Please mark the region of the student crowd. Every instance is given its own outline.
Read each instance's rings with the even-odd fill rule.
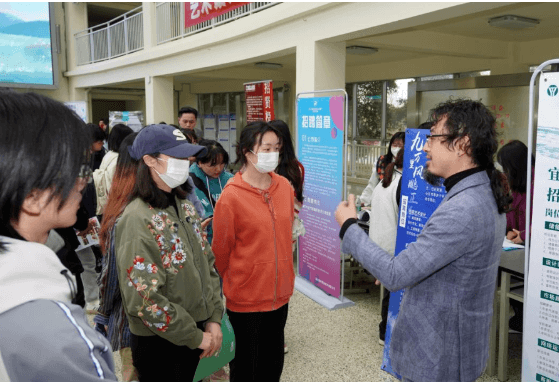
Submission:
[[[249,123],[241,132],[235,157],[240,170],[234,175],[226,171],[231,158],[218,141],[202,139],[195,129],[198,111],[187,106],[179,111],[178,125],[152,124],[136,133],[122,123],[109,129],[107,120],[86,125],[62,103],[31,93],[7,91],[0,91],[0,272],[2,278],[0,310],[0,381],[116,381],[111,350],[120,352],[125,381],[192,381],[200,360],[219,354],[222,344],[221,322],[229,320],[235,334],[235,357],[230,363],[230,381],[279,381],[283,370],[285,345],[284,330],[294,286],[293,252],[297,237],[305,233],[299,214],[303,201],[304,167],[296,158],[288,126],[282,120]],[[372,205],[370,237],[357,227],[353,195],[336,210],[344,252],[350,253],[391,291],[407,288],[390,350],[393,365],[406,381],[476,380],[485,366],[498,258],[505,230],[509,239],[524,242],[525,168],[514,162],[528,150],[519,142],[504,146],[497,156],[505,174],[498,172],[492,161],[497,148],[493,117],[480,102],[462,101],[444,103],[432,111],[432,121],[422,126],[432,130],[425,147],[428,157],[427,170],[435,177],[443,178],[448,194],[416,242],[394,257],[394,249],[405,136],[399,132],[392,137],[387,154],[379,160],[360,202]],[[78,238],[96,230],[92,218],[100,219],[99,246],[78,250]],[[388,300],[384,301],[380,337],[384,341]],[[88,324],[83,308],[94,315],[95,329]],[[514,309],[521,318],[521,306]]]

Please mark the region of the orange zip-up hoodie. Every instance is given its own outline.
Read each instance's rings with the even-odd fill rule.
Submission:
[[[237,173],[232,180],[224,189],[216,205],[214,215],[212,249],[216,257],[215,264],[223,280],[223,290],[227,300],[227,309],[236,312],[264,312],[276,310],[288,302],[293,293],[295,276],[293,266],[291,239],[294,214],[294,192],[287,179],[271,172],[272,182],[268,190],[261,190],[253,187],[242,179],[241,173]]]

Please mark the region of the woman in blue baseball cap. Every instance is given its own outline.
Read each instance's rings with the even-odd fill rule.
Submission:
[[[113,245],[124,309],[129,323],[133,364],[137,370],[140,381],[193,381],[199,359],[217,354],[222,342],[221,321],[223,311],[218,273],[214,270],[214,257],[201,225],[201,219],[192,203],[187,200],[184,184],[189,176],[189,159],[203,156],[208,152],[205,147],[190,144],[182,132],[168,125],[159,124],[144,127],[128,149],[132,159],[131,166],[115,179],[120,181],[110,192],[101,233],[106,252]]]

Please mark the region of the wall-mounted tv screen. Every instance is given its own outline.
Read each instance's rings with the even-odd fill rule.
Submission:
[[[57,63],[53,48],[54,28],[54,7],[47,2],[0,2],[0,87],[51,88],[57,87]]]

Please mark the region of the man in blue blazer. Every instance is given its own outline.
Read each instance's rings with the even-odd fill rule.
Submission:
[[[397,256],[393,257],[378,247],[356,223],[354,198],[351,194],[348,201],[341,203],[336,211],[336,220],[341,225],[342,251],[353,256],[391,291],[405,289],[400,311],[393,329],[390,352],[392,366],[406,381],[474,381],[482,374],[487,362],[493,298],[506,222],[505,213],[512,198],[504,191],[500,176],[493,164],[493,156],[498,146],[493,115],[482,103],[470,100],[452,100],[441,104],[432,111],[433,127],[424,148],[427,155],[426,169],[433,175],[444,178],[447,195],[428,221],[418,238]]]

